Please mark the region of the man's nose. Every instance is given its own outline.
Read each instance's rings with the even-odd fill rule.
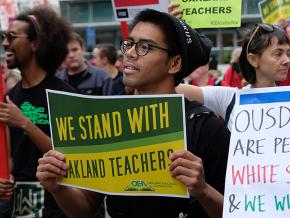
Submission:
[[[288,52],[284,55],[283,56],[283,62],[281,63],[286,64],[290,64],[290,57],[288,53]]]
[[[68,57],[73,57],[74,56],[74,52],[73,51],[69,51],[68,53]]]
[[[127,55],[129,57],[137,57],[138,56],[136,50],[136,45],[135,43],[132,47],[126,50],[125,55]]]
[[[1,42],[4,48],[5,48],[6,45],[6,47],[10,44],[7,38],[5,37],[4,37]]]

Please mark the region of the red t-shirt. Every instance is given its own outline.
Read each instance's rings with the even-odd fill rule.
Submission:
[[[229,66],[226,70],[224,76],[224,78],[221,83],[223,87],[224,86],[235,87],[242,88],[243,86],[242,87],[242,82],[240,77],[236,71],[234,70],[233,72],[232,66]]]

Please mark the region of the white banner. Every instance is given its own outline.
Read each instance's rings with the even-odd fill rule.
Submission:
[[[290,87],[267,88],[242,90],[237,94],[236,99],[235,116],[232,131],[227,170],[223,217],[226,218],[241,217],[254,218],[290,218]]]

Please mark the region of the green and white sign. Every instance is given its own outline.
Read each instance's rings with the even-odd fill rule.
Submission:
[[[191,27],[196,28],[218,28],[237,27],[241,27],[241,12],[242,0],[178,0],[180,5],[183,10],[183,18]]]
[[[59,182],[64,184],[104,193],[127,195],[144,195],[188,197],[188,193],[186,187],[171,177],[168,167],[171,161],[169,157],[174,151],[186,149],[186,145],[183,95],[137,96],[87,96],[48,90],[47,95],[49,103],[49,111],[52,137],[54,149],[65,154],[68,168],[66,177]]]

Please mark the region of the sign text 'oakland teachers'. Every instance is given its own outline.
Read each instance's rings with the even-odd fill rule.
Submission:
[[[183,185],[171,177],[168,168],[170,161],[169,157],[175,150],[182,150],[186,149],[185,142],[183,110],[183,97],[179,95],[116,97],[103,97],[78,95],[48,90],[48,94],[50,118],[54,149],[66,154],[67,174],[61,183],[100,192],[127,195],[158,195],[184,197],[188,196],[187,191]]]

